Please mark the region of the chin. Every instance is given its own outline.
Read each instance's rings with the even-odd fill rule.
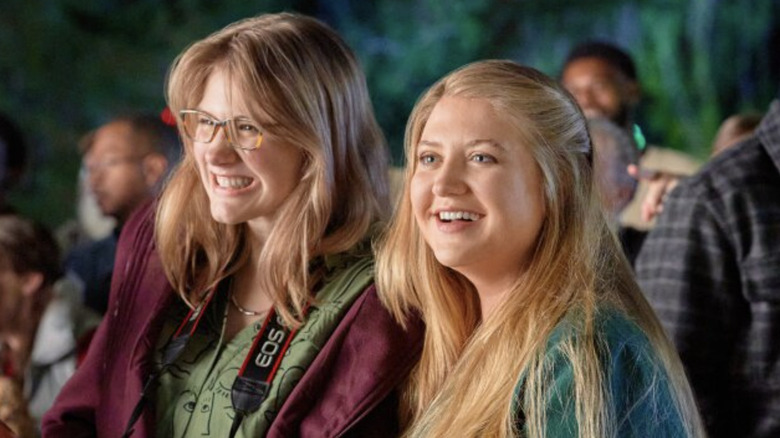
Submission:
[[[229,213],[222,210],[216,210],[212,209],[211,214],[214,221],[221,224],[228,225],[235,225],[244,222],[246,222],[235,215]]]
[[[446,267],[454,270],[459,271],[458,267],[463,266],[464,262],[462,254],[454,254],[447,252],[434,252],[434,256],[438,262],[442,265]]]

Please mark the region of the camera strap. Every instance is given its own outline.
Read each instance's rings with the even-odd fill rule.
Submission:
[[[297,329],[289,329],[275,310],[271,308],[253,342],[231,388],[231,401],[235,414],[229,436],[234,437],[244,417],[258,409],[269,394],[273,379]],[[212,291],[200,305],[190,311],[166,345],[162,358],[162,367],[147,379],[139,401],[136,405],[127,426],[124,438],[131,437],[133,426],[140,416],[149,394],[156,385],[158,377],[181,355],[189,340],[196,331],[208,305],[216,294]],[[308,309],[303,312],[304,316]]]
[[[163,353],[161,366],[158,371],[154,371],[147,379],[142,390],[140,397],[133,410],[123,434],[121,438],[129,438],[132,434],[134,425],[140,417],[152,391],[156,388],[157,380],[162,373],[166,371],[169,366],[174,363],[181,354],[190,338],[195,332],[205,312],[205,310],[215,294],[213,289],[207,295],[205,299],[195,308],[190,310],[185,318],[167,344]]]
[[[231,391],[231,400],[235,414],[229,437],[234,437],[244,417],[258,409],[269,393],[273,379],[277,372],[282,359],[290,344],[297,330],[288,329],[281,317],[272,308],[269,312],[261,329],[255,339],[233,384]]]

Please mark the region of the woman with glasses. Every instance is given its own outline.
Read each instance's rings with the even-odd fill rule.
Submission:
[[[400,408],[409,425],[404,437],[645,437],[703,436],[700,420],[680,361],[636,284],[632,271],[605,219],[593,186],[591,143],[583,115],[569,94],[541,72],[506,61],[484,61],[463,67],[437,82],[420,98],[408,122],[406,144],[407,168],[401,202],[377,253],[377,284],[384,300],[400,320],[419,313],[427,324],[422,356],[407,383]]]
[[[380,303],[373,286],[373,265],[368,237],[387,212],[386,148],[370,104],[365,80],[352,52],[333,31],[312,18],[278,13],[240,21],[190,46],[176,60],[168,78],[167,97],[185,143],[184,157],[162,193],[154,214],[149,206],[127,224],[120,241],[108,314],[81,369],[68,385],[44,421],[45,436],[273,436],[392,436],[396,431],[396,389],[407,376],[422,347],[417,322],[402,329]]]

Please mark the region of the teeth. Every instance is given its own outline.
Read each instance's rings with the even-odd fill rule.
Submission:
[[[243,177],[234,177],[216,176],[216,181],[219,187],[226,188],[242,188],[247,186],[251,184],[253,178]]]
[[[475,221],[479,219],[479,214],[463,211],[443,211],[439,213],[439,218],[444,221],[461,220],[471,221]]]

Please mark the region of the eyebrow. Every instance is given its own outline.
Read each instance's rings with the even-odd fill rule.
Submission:
[[[503,150],[507,149],[500,143],[492,139],[486,138],[488,139],[475,139],[468,142],[465,145],[466,148],[471,148],[475,147],[479,145],[486,145],[496,149]],[[435,147],[440,147],[442,146],[440,142],[428,140],[422,140],[418,143],[418,147],[422,146]]]
[[[248,120],[252,122],[256,123],[264,127],[275,125],[277,124],[273,122],[267,122],[259,120],[249,115],[242,114],[236,115],[227,119],[237,120]],[[226,119],[222,119],[209,112],[204,110],[199,107],[195,107],[195,111],[196,110],[205,114],[209,116],[218,121],[222,121],[226,120]]]

